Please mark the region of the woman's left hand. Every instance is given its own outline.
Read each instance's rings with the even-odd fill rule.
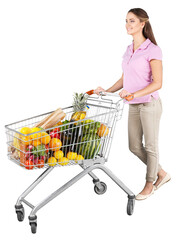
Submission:
[[[120,92],[119,93],[119,94],[121,98],[125,98],[127,96],[131,95],[131,93],[124,89]]]

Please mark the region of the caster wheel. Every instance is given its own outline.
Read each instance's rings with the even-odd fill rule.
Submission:
[[[31,232],[35,234],[37,230],[37,217],[35,214],[34,216],[30,216],[28,217],[29,219],[29,223],[31,227]]]
[[[17,217],[18,221],[22,222],[24,219],[24,213],[19,211],[17,211]]]
[[[37,230],[37,223],[33,222],[35,223],[31,222],[33,223],[30,223],[31,228],[31,232],[35,234]]]
[[[15,206],[17,217],[18,221],[22,222],[24,219],[25,213],[23,205],[18,205],[20,206]]]
[[[107,185],[103,182],[100,182],[101,188],[98,188],[95,184],[94,188],[95,194],[96,192],[99,196],[100,195],[105,193],[107,189]]]
[[[127,208],[127,213],[128,215],[132,215],[134,210],[135,199],[128,199]]]

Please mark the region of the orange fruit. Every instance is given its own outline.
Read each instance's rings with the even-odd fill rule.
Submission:
[[[61,140],[57,138],[52,138],[49,143],[49,146],[50,150],[55,151],[57,151],[61,148],[62,144]]]
[[[51,138],[46,132],[42,132],[41,135],[41,139],[40,139],[43,145],[44,143],[45,145],[49,143],[51,139]]]
[[[102,124],[101,125],[98,130],[97,133],[99,136],[100,137],[104,137],[108,135],[109,131],[108,127],[106,125]]]
[[[32,140],[32,145],[36,147],[41,144],[41,141],[38,139],[34,140]]]

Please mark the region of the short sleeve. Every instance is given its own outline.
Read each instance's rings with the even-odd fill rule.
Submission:
[[[150,49],[148,56],[148,60],[150,61],[154,59],[158,60],[162,60],[162,52],[160,47],[156,45],[154,47]]]

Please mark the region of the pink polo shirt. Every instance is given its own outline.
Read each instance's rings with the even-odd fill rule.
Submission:
[[[133,50],[133,43],[127,47],[127,49],[123,57],[122,67],[124,75],[123,82],[123,88],[128,91],[128,92],[133,93],[144,88],[149,85],[152,81],[152,73],[151,69],[150,62],[153,59],[162,60],[162,53],[160,47],[154,44],[147,38],[134,53]],[[136,98],[126,103],[134,104],[135,103],[139,103],[150,102],[151,100],[151,96],[152,96],[156,99],[160,98],[159,97],[158,91],[156,91],[152,93],[142,97]]]

